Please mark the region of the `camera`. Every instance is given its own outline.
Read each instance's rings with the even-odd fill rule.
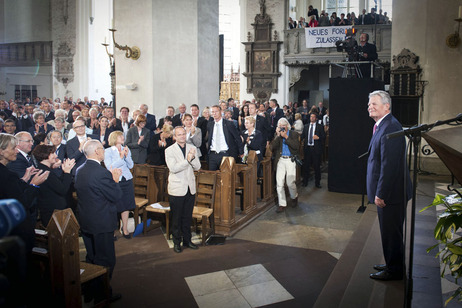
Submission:
[[[285,128],[280,128],[280,132],[285,132]]]
[[[358,46],[357,42],[354,37],[356,31],[353,27],[352,29],[346,29],[345,32],[346,36],[345,40],[335,42],[336,46],[338,52],[342,52],[345,51],[348,55],[348,61],[359,61],[360,54],[359,54],[358,50]]]

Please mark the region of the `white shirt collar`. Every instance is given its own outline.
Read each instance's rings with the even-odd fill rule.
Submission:
[[[98,161],[98,160],[90,158],[86,159],[89,160],[97,162],[99,164],[100,164],[102,163]]]
[[[27,159],[28,154],[23,151],[19,149],[18,148],[19,153],[20,153]]]
[[[378,127],[383,119],[388,115],[391,113],[387,113],[387,114],[378,120],[376,122],[376,126]]]

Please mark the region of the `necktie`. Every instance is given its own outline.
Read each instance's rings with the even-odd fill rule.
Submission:
[[[309,134],[308,141],[308,145],[313,145],[313,124],[310,124]]]
[[[29,155],[27,155],[26,158],[29,163],[30,163],[31,159],[31,156]]]
[[[373,134],[375,134],[377,128],[377,124],[375,124],[373,128]]]
[[[215,147],[215,151],[219,153],[220,152],[221,152],[220,144],[221,140],[221,132],[219,128],[219,124],[217,122],[215,125],[216,134]]]

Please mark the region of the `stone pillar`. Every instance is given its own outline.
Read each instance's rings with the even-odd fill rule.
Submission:
[[[155,114],[157,119],[164,117],[166,106],[171,105],[178,107],[179,103],[184,103],[188,106],[196,102],[201,108],[217,103],[219,97],[218,54],[218,0],[180,0],[176,1],[146,0],[140,0],[135,2],[126,0],[114,0],[114,19],[116,31],[116,42],[121,45],[138,46],[142,53],[138,60],[127,59],[124,52],[115,49],[116,73],[117,84],[116,88],[117,102],[118,106],[127,106],[131,109],[136,108],[142,103],[146,103],[149,107],[149,112]],[[126,85],[136,83],[137,89],[129,90]]]

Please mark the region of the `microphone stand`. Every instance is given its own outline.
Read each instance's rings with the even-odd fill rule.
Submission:
[[[364,213],[366,209],[365,202],[365,197],[366,193],[365,193],[366,187],[363,187],[362,195],[362,199],[361,206],[357,209],[357,213]],[[369,151],[364,153],[359,156],[358,157],[359,160],[364,159],[362,158],[366,157],[370,154]],[[367,176],[367,166],[366,168],[366,172],[365,179]],[[366,185],[366,180],[364,184]]]
[[[388,139],[405,136],[409,139],[409,145],[413,150],[413,180],[412,205],[410,226],[411,226],[410,232],[409,255],[409,259],[408,274],[405,293],[405,307],[411,307],[413,284],[413,279],[412,275],[413,271],[414,238],[415,228],[415,215],[416,203],[417,181],[418,172],[417,171],[418,166],[417,163],[418,155],[422,132],[427,132],[435,127],[455,122],[456,125],[462,125],[462,112],[454,118],[442,121],[438,121],[433,124],[423,124],[409,128],[410,129],[394,132],[385,136]],[[408,201],[404,200],[404,205]],[[406,193],[403,197],[406,199]],[[405,177],[404,184],[407,180]],[[403,176],[406,177],[406,172]]]

